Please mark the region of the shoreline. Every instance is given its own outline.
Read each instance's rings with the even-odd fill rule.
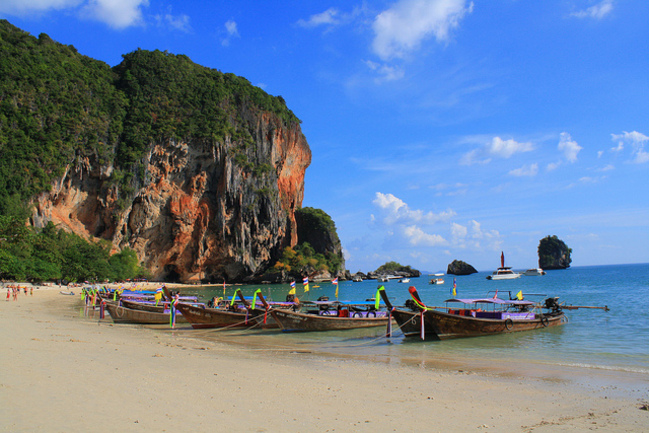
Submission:
[[[604,430],[609,431],[647,431],[649,412],[640,408],[648,397],[646,375],[553,366],[537,370],[540,378],[518,373],[510,366],[502,371],[494,364],[467,361],[459,372],[455,360],[448,360],[447,369],[441,365],[422,365],[415,360],[374,359],[370,356],[328,354],[326,350],[307,353],[246,343],[244,337],[235,344],[200,337],[204,334],[183,330],[165,330],[133,325],[116,325],[109,321],[79,317],[80,297],[59,295],[59,286],[35,289],[33,296],[21,294],[17,301],[0,301],[1,354],[0,393],[8,404],[2,405],[3,431],[164,431],[211,431],[229,428],[239,431],[345,431],[351,428],[363,431],[410,431],[424,427],[425,431],[455,431],[478,430],[535,432]]]

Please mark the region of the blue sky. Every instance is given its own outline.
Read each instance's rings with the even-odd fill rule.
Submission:
[[[0,16],[35,36],[44,32],[59,42],[75,46],[80,53],[116,66],[124,54],[140,48],[188,55],[195,63],[243,76],[273,95],[281,95],[300,119],[314,158],[306,173],[304,205],[323,209],[334,218],[344,248],[348,269],[370,271],[391,259],[425,271],[444,270],[453,259],[464,260],[482,271],[497,268],[503,250],[508,265],[518,268],[536,267],[538,240],[547,235],[556,235],[572,247],[573,266],[649,262],[649,3],[645,0],[512,0],[288,1],[28,0],[1,0]]]

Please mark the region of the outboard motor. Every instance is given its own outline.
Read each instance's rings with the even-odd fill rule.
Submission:
[[[409,299],[405,301],[405,306],[413,311],[417,312],[421,311],[421,310],[414,301],[415,300]]]
[[[561,311],[561,307],[558,302],[559,297],[553,297],[551,298],[547,298],[544,302],[544,308],[550,309],[552,313],[557,313]]]

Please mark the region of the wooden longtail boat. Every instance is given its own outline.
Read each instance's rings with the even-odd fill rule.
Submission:
[[[104,301],[107,309],[114,323],[126,323],[149,324],[170,324],[170,312],[156,312],[132,309],[111,301]],[[176,314],[175,323],[187,323],[187,320],[180,314]]]
[[[403,333],[407,337],[418,337],[425,340],[443,340],[457,338],[483,336],[540,329],[562,325],[566,322],[566,318],[555,298],[549,298],[542,304],[517,299],[511,300],[496,298],[458,299],[449,299],[445,302],[462,304],[462,307],[455,309],[451,308],[443,309],[436,307],[427,307],[421,300],[415,288],[410,286],[409,291],[414,302],[408,303],[412,309],[392,308],[385,291],[381,289],[381,296],[388,307]],[[545,308],[551,311],[544,313],[539,308]]]
[[[375,302],[359,304],[351,304],[339,302],[317,301],[306,302],[302,304],[302,311],[294,311],[290,309],[275,308],[268,304],[259,292],[260,299],[270,312],[282,331],[286,332],[305,331],[321,331],[344,330],[382,326],[386,326],[390,320],[387,313],[378,309]]]
[[[177,308],[194,329],[211,328],[234,327],[250,327],[255,325],[264,328],[276,328],[277,325],[270,315],[264,310],[260,309],[253,309],[249,310],[237,308],[235,311],[223,308],[212,308],[196,306],[183,303],[178,303]]]
[[[119,302],[123,306],[131,309],[147,311],[163,313],[164,311],[169,312],[171,301],[160,301],[158,305],[151,301],[136,301],[123,298]],[[200,303],[190,303],[193,305],[200,306]]]

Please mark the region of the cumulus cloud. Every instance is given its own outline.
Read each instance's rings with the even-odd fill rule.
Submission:
[[[518,142],[512,139],[504,140],[499,137],[494,137],[491,142],[487,147],[487,149],[490,154],[504,158],[508,158],[517,153],[527,152],[534,150],[534,146],[529,142],[524,143]]]
[[[613,0],[603,0],[597,4],[582,10],[573,13],[570,15],[579,18],[584,18],[601,19],[613,11]]]
[[[82,8],[80,13],[83,18],[92,19],[103,22],[116,29],[121,29],[136,25],[142,24],[142,8],[148,5],[148,0],[89,0]]]
[[[432,212],[425,212],[421,210],[413,210],[402,200],[391,194],[384,194],[377,191],[373,204],[382,209],[385,213],[384,222],[387,224],[393,224],[398,222],[407,223],[413,223],[415,222],[429,224],[434,224],[441,221],[446,221],[456,215],[454,211],[450,210],[446,212],[442,212],[437,214]]]
[[[496,230],[483,230],[481,224],[473,219],[468,222],[468,227],[457,223],[453,223],[451,228],[452,240],[453,245],[462,248],[470,248],[477,249],[486,248],[494,250],[499,249],[502,243],[502,239],[500,233]]]
[[[481,164],[485,164],[491,162],[491,157],[493,156],[501,158],[509,158],[515,154],[527,152],[534,150],[534,145],[530,142],[518,142],[512,139],[503,140],[501,137],[494,137],[482,147],[468,152],[461,157],[460,164],[464,165]]]
[[[461,19],[473,10],[473,3],[465,0],[400,0],[391,7],[377,15],[372,26],[375,34],[372,46],[374,52],[383,60],[389,60],[393,58],[403,58],[409,53],[419,48],[423,41],[433,37],[439,42],[447,42],[451,30],[459,26]]]
[[[582,147],[578,145],[576,141],[573,141],[569,133],[563,132],[560,135],[560,141],[558,145],[559,151],[563,152],[565,157],[569,162],[574,163],[577,159],[577,155],[582,148]]]
[[[612,140],[618,143],[616,147],[612,148],[613,151],[619,152],[623,150],[626,145],[630,145],[632,149],[632,154],[634,157],[634,162],[639,163],[645,163],[649,162],[649,153],[645,149],[645,144],[649,141],[649,137],[637,131],[627,132],[626,131],[621,134],[611,134]]]
[[[426,246],[430,247],[447,245],[448,243],[442,236],[435,234],[429,234],[425,232],[420,228],[415,225],[404,227],[404,234],[408,240],[409,243],[414,246]]]
[[[536,176],[538,173],[538,164],[535,163],[530,165],[525,165],[517,169],[511,170],[509,173],[510,175],[518,177],[526,176],[531,177]]]

